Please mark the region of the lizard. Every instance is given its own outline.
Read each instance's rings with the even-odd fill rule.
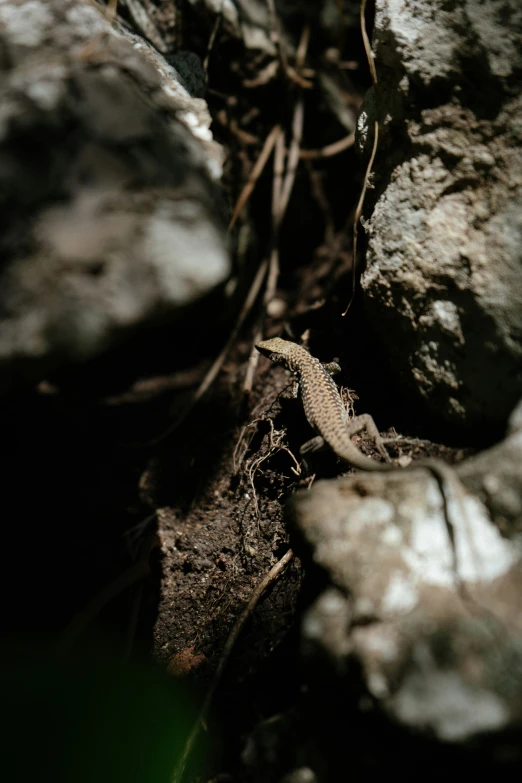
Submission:
[[[309,423],[319,436],[304,444],[301,453],[319,448],[326,442],[337,456],[359,469],[370,471],[379,471],[393,466],[384,465],[363,455],[352,441],[351,437],[365,429],[373,439],[378,450],[389,464],[390,459],[385,449],[378,430],[372,417],[368,414],[359,415],[350,421],[336,384],[331,374],[341,368],[336,364],[324,365],[304,348],[293,342],[277,337],[257,343],[256,347],[259,352],[274,362],[281,364],[297,376],[305,415]]]
[[[307,420],[320,435],[301,446],[301,453],[320,447],[325,441],[339,458],[364,471],[394,471],[401,470],[392,464],[373,418],[368,414],[359,415],[350,421],[336,384],[332,377],[332,372],[341,370],[338,364],[324,365],[299,344],[278,337],[256,343],[257,350],[272,361],[281,364],[297,376],[304,410]],[[455,526],[450,517],[449,502],[453,495],[461,519],[467,519],[465,494],[458,476],[452,467],[439,459],[421,460],[410,468],[424,468],[430,472],[437,482],[442,496],[444,517],[449,536],[453,543]],[[375,461],[363,455],[350,438],[365,428],[374,440],[377,448],[387,462],[384,463]]]

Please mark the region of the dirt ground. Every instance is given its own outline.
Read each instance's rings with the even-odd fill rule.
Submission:
[[[215,696],[210,716],[205,768],[198,779],[208,781],[217,770],[238,774],[245,738],[260,720],[285,711],[298,699],[303,678],[298,666],[300,610],[319,587],[314,576],[307,580],[308,562],[299,542],[285,524],[283,510],[289,494],[319,478],[347,470],[329,453],[316,454],[299,476],[299,447],[311,435],[298,400],[293,400],[287,372],[262,358],[251,397],[245,400],[242,387],[250,342],[242,341],[232,353],[213,391],[172,435],[152,445],[207,365],[189,369],[174,381],[166,375],[134,387],[131,392],[86,396],[81,373],[76,387],[63,392],[47,383],[4,413],[4,440],[10,459],[4,471],[5,534],[9,599],[3,623],[8,637],[29,652],[43,644],[72,660],[108,646],[118,658],[152,656],[169,675],[184,684],[196,710],[209,688],[230,632],[258,584],[291,546],[298,553],[262,598],[240,635]],[[464,450],[428,443],[400,447],[415,457],[440,455],[450,462],[462,458]],[[368,456],[377,456],[373,444],[362,437],[357,444]],[[355,387],[353,373],[343,372],[340,383]],[[372,410],[361,400],[354,400],[356,412]],[[381,409],[384,422],[391,422],[394,411]],[[322,351],[321,357],[329,361],[333,356]]]

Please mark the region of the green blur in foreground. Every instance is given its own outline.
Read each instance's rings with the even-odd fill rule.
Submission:
[[[151,665],[130,663],[104,653],[87,659],[64,661],[36,655],[4,655],[0,660],[1,723],[0,746],[2,777],[5,781],[74,783],[168,783],[194,717],[194,707],[186,709],[188,701],[179,684]]]

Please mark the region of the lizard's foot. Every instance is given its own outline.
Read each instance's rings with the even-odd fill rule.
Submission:
[[[382,438],[372,416],[369,414],[362,414],[349,421],[347,425],[350,437],[351,436],[359,433],[365,429],[374,442],[377,449],[387,463],[392,464],[392,461],[386,449]]]
[[[333,376],[341,372],[341,368],[337,361],[333,361],[329,363],[323,363],[322,365],[325,370],[329,375]]]
[[[299,451],[301,458],[303,470],[306,475],[310,475],[310,466],[305,456],[306,454],[310,454],[314,452],[319,451],[326,447],[326,443],[322,437],[318,435],[302,444]]]
[[[313,452],[318,451],[324,448],[326,444],[322,436],[319,435],[305,442],[300,448],[300,455]]]

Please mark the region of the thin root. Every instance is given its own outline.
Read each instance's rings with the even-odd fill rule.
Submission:
[[[272,419],[257,419],[250,424],[254,425],[261,421],[268,421],[270,425],[269,440],[269,447],[264,453],[256,457],[248,462],[245,472],[248,477],[249,483],[252,491],[256,517],[259,517],[259,507],[257,499],[257,492],[255,488],[255,477],[261,466],[264,462],[278,452],[283,451],[287,452],[293,461],[295,466],[291,468],[295,475],[300,475],[301,471],[300,465],[294,454],[283,442],[286,432],[283,430],[276,430]]]
[[[379,126],[377,118],[374,123],[374,137],[372,151],[365,174],[363,185],[358,203],[355,212],[353,230],[353,253],[352,276],[352,284],[349,301],[342,315],[346,315],[353,301],[355,293],[356,281],[357,244],[358,232],[358,226],[361,215],[365,197],[377,150],[379,134]],[[360,11],[360,23],[364,46],[371,74],[374,87],[377,87],[377,75],[373,55],[366,28],[365,18],[366,0],[361,0]]]

